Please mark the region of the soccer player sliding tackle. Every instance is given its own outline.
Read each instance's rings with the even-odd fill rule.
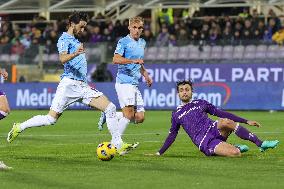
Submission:
[[[242,123],[247,124],[251,126],[260,127],[259,122],[244,119],[235,115],[216,108],[215,106],[204,100],[192,100],[192,92],[193,90],[191,81],[182,81],[177,83],[177,89],[178,95],[182,103],[176,110],[172,112],[172,116],[171,120],[172,124],[169,134],[160,150],[155,155],[162,155],[171,145],[174,142],[181,125],[185,131],[199,150],[207,156],[215,156],[237,157],[242,155],[240,154],[249,150],[248,146],[244,145],[233,145],[226,142],[232,132],[240,138],[244,140],[248,140],[258,146],[262,152],[270,148],[273,149],[278,145],[279,141],[277,140],[268,141],[268,140],[263,141],[254,134],[239,124]],[[219,118],[216,122],[208,117],[208,113]]]
[[[111,102],[108,99],[103,93],[90,87],[87,83],[87,62],[85,54],[85,50],[82,44],[78,39],[83,32],[87,24],[87,14],[79,12],[74,12],[69,17],[69,23],[67,32],[64,32],[58,40],[57,46],[58,48],[60,61],[64,66],[64,72],[61,77],[61,80],[57,88],[55,96],[52,102],[50,110],[47,115],[37,115],[22,123],[16,123],[8,134],[7,141],[10,143],[22,132],[27,128],[45,126],[54,125],[62,114],[64,110],[74,103],[78,101],[93,108],[97,108],[105,113],[107,126],[112,136],[112,140],[111,142],[117,149],[119,154],[122,155],[131,149],[133,144],[122,143],[121,135],[118,129],[118,121],[116,115],[116,106]]]

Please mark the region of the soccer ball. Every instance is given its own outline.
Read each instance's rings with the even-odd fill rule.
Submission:
[[[102,160],[103,161],[109,161],[113,158],[116,153],[116,147],[109,142],[102,142],[104,143],[100,143],[97,148],[97,155],[98,159]]]

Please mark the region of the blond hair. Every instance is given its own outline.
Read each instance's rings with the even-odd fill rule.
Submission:
[[[144,25],[144,19],[142,17],[138,16],[134,17],[129,19],[129,25],[135,23],[137,23],[142,22]]]

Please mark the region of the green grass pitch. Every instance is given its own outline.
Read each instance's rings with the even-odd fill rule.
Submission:
[[[248,119],[259,121],[262,124],[262,128],[247,127],[262,139],[277,139],[281,142],[276,149],[261,153],[255,145],[247,141],[243,141],[232,134],[229,140],[230,143],[238,143],[247,144],[251,150],[239,158],[206,157],[194,146],[189,138],[182,129],[172,147],[162,157],[150,157],[143,154],[156,152],[162,145],[170,127],[171,111],[146,111],[146,121],[141,125],[129,125],[124,136],[126,142],[140,141],[140,147],[123,157],[116,156],[113,160],[106,162],[99,161],[96,157],[96,148],[98,143],[111,140],[106,128],[102,133],[97,130],[98,111],[66,111],[55,126],[29,129],[25,131],[11,144],[6,143],[6,137],[11,127],[13,122],[26,120],[34,115],[44,114],[48,111],[13,111],[9,117],[0,121],[0,159],[13,168],[13,170],[5,171],[0,171],[0,189],[21,188],[33,189],[56,188],[65,189],[102,188],[106,189],[115,188],[142,188],[157,188],[161,189],[168,188],[228,188],[245,189],[249,188],[266,189],[283,188],[284,184],[284,112],[233,112]]]

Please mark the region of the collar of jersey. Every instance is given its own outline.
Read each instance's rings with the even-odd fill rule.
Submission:
[[[65,37],[66,38],[75,38],[75,37],[71,35],[66,32],[63,32],[63,34]]]
[[[136,42],[137,42],[141,39],[139,38],[137,41],[133,39],[130,35],[131,34],[126,35],[132,40]]]

